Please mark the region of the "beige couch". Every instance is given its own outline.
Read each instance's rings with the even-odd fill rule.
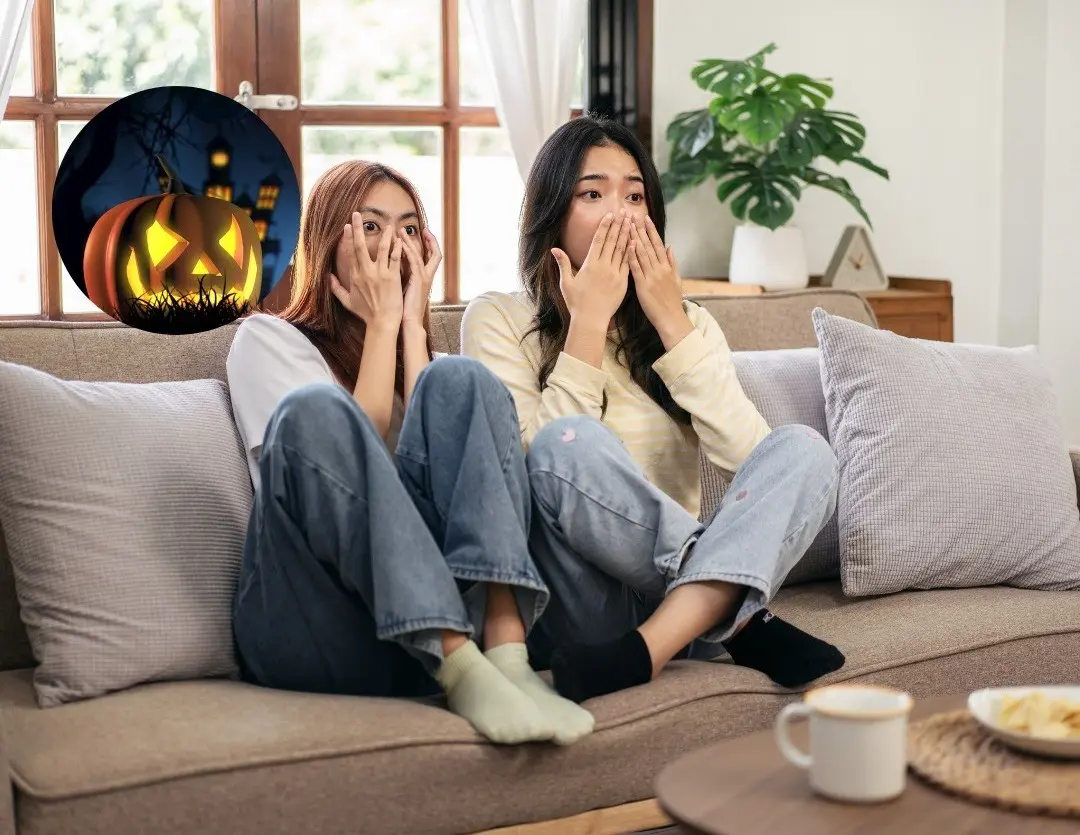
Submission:
[[[36,708],[30,681],[34,660],[18,615],[10,568],[0,539],[0,704],[4,749],[0,755],[11,781],[11,793],[0,793],[0,835],[227,833],[259,835],[313,833],[444,835],[547,820],[548,826],[514,828],[516,832],[583,832],[561,818],[610,807],[591,816],[589,833],[642,829],[663,822],[650,799],[657,771],[682,753],[718,739],[766,727],[792,694],[775,687],[760,674],[726,664],[676,662],[657,682],[592,702],[598,725],[593,736],[566,750],[546,745],[500,748],[483,743],[464,721],[443,710],[421,703],[275,692],[225,680],[157,684],[47,711]],[[848,664],[829,681],[856,680],[901,686],[919,698],[1017,682],[1080,682],[1080,594],[995,588],[904,593],[876,599],[844,599],[837,582],[787,588],[776,603],[777,611],[842,648]],[[0,359],[31,365],[69,379],[142,381],[223,376],[225,356],[234,326],[196,337],[155,337],[112,324],[0,324]],[[766,296],[705,299],[736,350],[816,345],[809,316],[814,305],[871,324],[874,315],[858,295],[823,290]],[[439,350],[457,351],[461,308],[443,308],[434,319]]]

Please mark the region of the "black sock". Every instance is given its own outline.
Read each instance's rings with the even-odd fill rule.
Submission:
[[[550,664],[556,690],[560,695],[577,703],[602,695],[649,682],[652,676],[652,659],[644,639],[638,631],[634,630],[616,640],[596,645],[567,645],[557,648],[552,654]]]
[[[736,664],[752,668],[764,673],[783,687],[798,687],[841,668],[846,658],[836,647],[805,632],[781,619],[765,608],[753,615],[743,628],[724,644]]]

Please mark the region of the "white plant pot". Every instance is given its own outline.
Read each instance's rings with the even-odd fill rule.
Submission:
[[[809,270],[802,230],[794,227],[783,227],[773,230],[759,226],[746,224],[735,226],[728,279],[732,284],[751,285],[760,285],[766,290],[800,289],[807,287],[809,282]]]

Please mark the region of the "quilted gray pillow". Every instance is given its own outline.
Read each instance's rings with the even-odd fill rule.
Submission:
[[[873,595],[912,589],[1006,585],[1037,589],[1080,589],[1080,513],[1077,508],[1077,489],[1052,387],[1035,349],[956,344],[910,339],[816,310],[812,316],[821,351],[821,375],[831,440],[840,464],[838,515],[843,590],[850,596]]]
[[[65,381],[26,367],[0,361],[0,521],[10,553],[21,612],[38,665],[34,680],[39,705],[47,707],[95,696],[144,682],[236,675],[230,612],[253,495],[225,384],[214,380],[136,384]]]
[[[795,423],[810,426],[828,439],[828,431],[819,366],[819,351],[816,347],[795,349],[733,352],[734,365],[742,388],[771,428]],[[840,578],[840,552],[836,517],[835,513],[785,580],[785,585]]]

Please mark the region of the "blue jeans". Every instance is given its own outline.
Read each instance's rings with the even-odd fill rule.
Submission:
[[[647,479],[614,433],[592,417],[559,418],[537,433],[526,458],[535,509],[530,544],[541,575],[551,590],[552,599],[530,643],[535,662],[542,667],[552,647],[566,642],[598,643],[614,640],[647,620],[667,594],[685,582],[726,581],[748,589],[738,611],[687,647],[680,656],[711,660],[725,653],[721,644],[736,626],[769,603],[784,579],[835,511],[838,465],[829,443],[810,427],[792,425],[775,428],[742,464],[709,524],[703,524]]]
[[[260,458],[261,486],[254,499],[233,613],[233,629],[244,679],[278,689],[380,696],[425,696],[439,691],[431,674],[441,661],[441,630],[456,630],[478,637],[483,625],[487,582],[512,586],[527,629],[531,629],[549,597],[529,554],[527,538],[531,514],[528,481],[516,412],[509,390],[479,362],[461,357],[445,357],[433,362],[418,376],[393,458],[368,417],[343,387],[322,383],[300,387],[282,399],[269,422]]]

